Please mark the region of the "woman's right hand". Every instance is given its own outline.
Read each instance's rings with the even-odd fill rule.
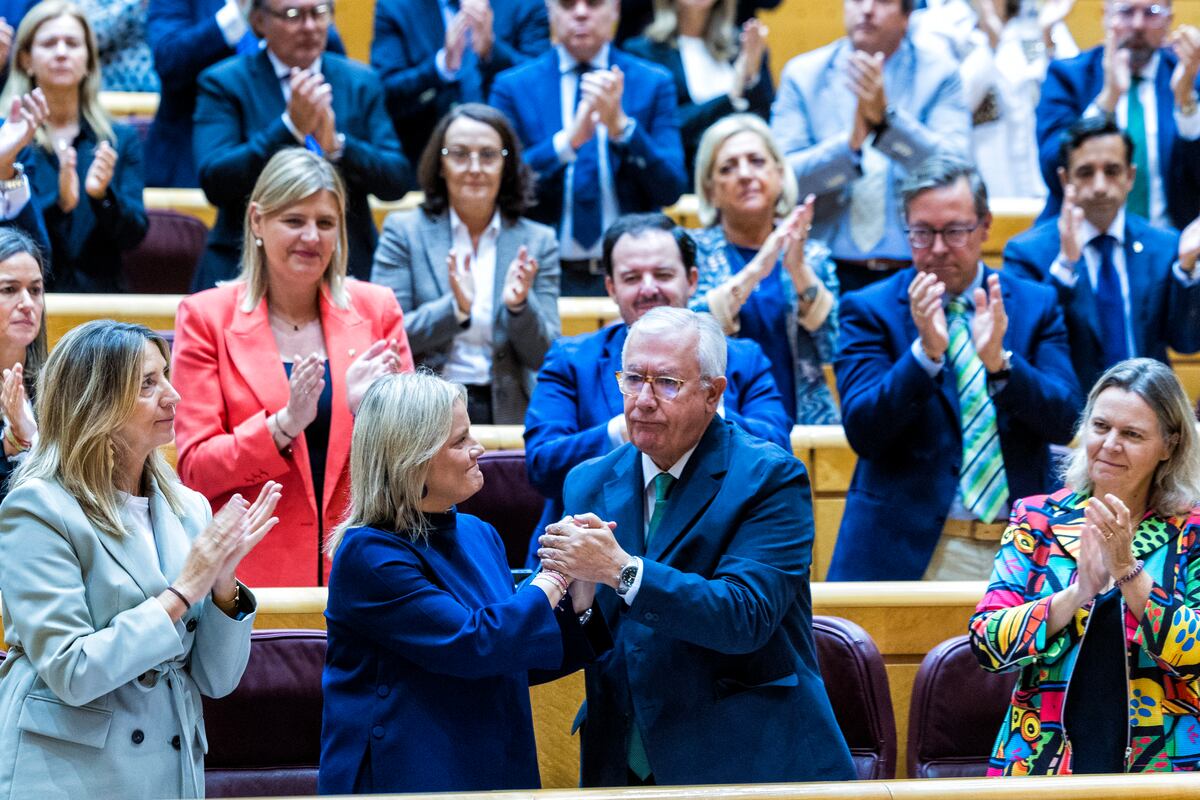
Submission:
[[[62,144],[58,152],[59,164],[58,187],[58,199],[57,204],[62,212],[69,213],[75,209],[79,202],[80,184],[78,175],[76,171],[77,155],[75,148],[69,145]]]
[[[192,605],[199,603],[212,589],[220,571],[245,538],[249,530],[248,517],[249,503],[239,494],[235,494],[212,518],[208,525],[193,542],[180,574],[171,586]]]
[[[276,423],[281,425],[281,432],[286,436],[296,438],[316,419],[318,400],[324,389],[324,361],[316,353],[302,358],[298,354],[293,357],[293,367],[289,383],[289,400],[284,410],[276,415]],[[281,415],[285,418],[280,420]]]
[[[735,62],[735,82],[733,96],[742,97],[759,76],[766,53],[768,30],[767,26],[755,17],[743,23],[739,36],[739,55]]]

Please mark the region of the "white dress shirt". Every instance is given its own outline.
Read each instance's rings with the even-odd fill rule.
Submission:
[[[643,535],[644,540],[656,504],[655,499],[654,480],[662,471],[647,454],[641,453],[641,460],[644,484],[643,491],[644,506]],[[627,605],[632,604],[641,585],[643,577],[643,566],[641,557],[635,557],[638,568],[636,577],[632,586],[623,598]],[[696,446],[694,446],[686,452],[666,471],[678,481]]]
[[[493,321],[495,302],[496,249],[500,226],[500,214],[497,210],[480,236],[477,250],[473,245],[469,231],[451,207],[449,213],[452,243],[458,265],[470,254],[470,270],[475,289],[470,314],[470,325],[454,337],[442,375],[448,381],[476,385],[489,385],[492,379],[492,355]]]

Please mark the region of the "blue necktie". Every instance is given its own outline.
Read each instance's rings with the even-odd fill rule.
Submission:
[[[1111,235],[1103,234],[1094,238],[1091,243],[1095,246],[1100,256],[1100,261],[1095,296],[1095,301],[1105,369],[1128,357],[1124,303],[1119,279],[1113,259],[1113,250],[1116,240]]]
[[[597,136],[594,136],[577,151],[573,172],[572,217],[572,233],[577,242],[585,249],[590,249],[600,237],[602,230],[602,214],[599,184],[599,154]],[[574,68],[578,79],[573,109],[577,110],[582,96],[582,78],[593,67],[587,63],[581,63]]]

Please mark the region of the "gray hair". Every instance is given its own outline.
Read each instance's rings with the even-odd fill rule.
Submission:
[[[408,534],[414,541],[427,535],[428,523],[420,507],[430,463],[445,444],[451,433],[454,405],[465,402],[466,392],[463,386],[445,381],[426,369],[415,373],[386,375],[376,380],[365,393],[354,423],[350,453],[350,506],[347,517],[327,538],[325,550],[332,554],[341,542],[346,530],[352,527],[367,526]]]
[[[714,378],[724,376],[727,358],[727,344],[721,327],[710,314],[695,312],[684,308],[658,307],[652,309],[631,325],[622,352],[622,366],[624,367],[630,344],[635,335],[653,336],[688,330],[695,332],[697,336],[696,356],[699,365],[701,381],[707,382]]]
[[[1148,405],[1156,416],[1162,437],[1172,451],[1169,457],[1155,468],[1147,506],[1166,516],[1188,513],[1200,496],[1200,456],[1194,416],[1185,391],[1170,367],[1154,359],[1137,358],[1119,362],[1104,373],[1091,390],[1076,434],[1081,438],[1093,412],[1097,399],[1105,390],[1115,387],[1136,395]],[[1081,442],[1062,466],[1062,481],[1076,492],[1091,493],[1094,488],[1089,476],[1086,448]]]
[[[905,178],[900,187],[904,213],[907,218],[911,203],[919,195],[927,191],[953,186],[960,180],[966,180],[973,198],[974,208],[977,218],[981,220],[989,214],[989,205],[987,189],[983,179],[974,165],[955,157],[936,154],[925,161]]]
[[[799,196],[798,184],[793,170],[788,166],[785,155],[773,136],[769,127],[759,116],[747,113],[727,115],[705,130],[698,146],[694,169],[694,184],[697,190],[699,220],[704,227],[714,225],[719,219],[719,212],[711,203],[710,192],[713,164],[718,151],[726,141],[737,134],[748,132],[757,134],[772,158],[782,171],[782,191],[776,202],[775,213],[776,217],[785,217],[795,206]]]

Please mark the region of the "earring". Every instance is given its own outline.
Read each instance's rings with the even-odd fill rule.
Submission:
[[[256,237],[255,240],[255,245],[260,248],[263,247],[263,241],[260,237]]]

